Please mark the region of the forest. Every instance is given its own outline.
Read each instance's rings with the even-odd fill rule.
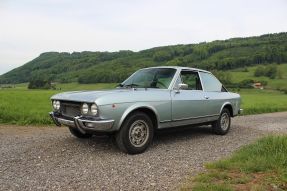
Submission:
[[[267,34],[253,37],[241,38],[234,38],[226,40],[218,40],[210,42],[204,42],[196,44],[176,45],[153,48],[136,52],[128,50],[123,50],[116,52],[91,52],[87,51],[70,53],[64,52],[46,52],[31,61],[0,76],[0,84],[11,84],[28,82],[38,80],[65,83],[71,82],[88,83],[100,83],[121,82],[137,69],[146,67],[167,65],[168,66],[183,66],[199,68],[217,72],[223,72],[227,70],[251,66],[287,63],[287,33],[285,33]],[[258,75],[264,75],[259,72]]]

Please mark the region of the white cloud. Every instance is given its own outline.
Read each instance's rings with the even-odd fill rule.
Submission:
[[[139,50],[156,46],[175,44],[183,44],[242,36],[258,35],[268,33],[287,31],[286,21],[287,17],[287,3],[283,0],[266,1],[260,0],[250,1],[244,0],[230,1],[226,0],[216,1],[207,0],[199,1],[177,0],[128,0],[118,1],[114,0],[98,1],[85,0],[81,1],[55,0],[40,1],[36,0],[21,0],[16,1],[0,1],[0,74],[25,63],[34,58],[43,52],[52,51],[64,51],[68,52],[77,51],[115,51],[123,49]]]

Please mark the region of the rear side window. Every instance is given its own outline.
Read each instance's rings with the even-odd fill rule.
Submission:
[[[216,77],[209,73],[201,72],[200,72],[202,83],[205,91],[221,92],[222,90],[222,85],[218,79]]]

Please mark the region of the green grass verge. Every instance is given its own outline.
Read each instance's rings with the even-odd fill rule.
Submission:
[[[181,190],[207,191],[210,190],[216,191],[233,190],[287,190],[287,135],[281,136],[273,136],[275,135],[263,138],[252,144],[243,147],[235,153],[229,158],[212,163],[206,164],[207,171],[192,178],[181,187]]]

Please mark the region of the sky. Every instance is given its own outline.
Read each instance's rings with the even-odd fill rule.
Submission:
[[[69,0],[0,0],[0,75],[24,64],[35,58],[44,52],[55,51],[61,52],[88,51],[109,51],[130,50],[137,51],[149,48],[168,45],[197,43],[206,41],[221,40],[236,37],[243,37],[260,35],[270,33],[287,32],[287,0],[194,0]]]

